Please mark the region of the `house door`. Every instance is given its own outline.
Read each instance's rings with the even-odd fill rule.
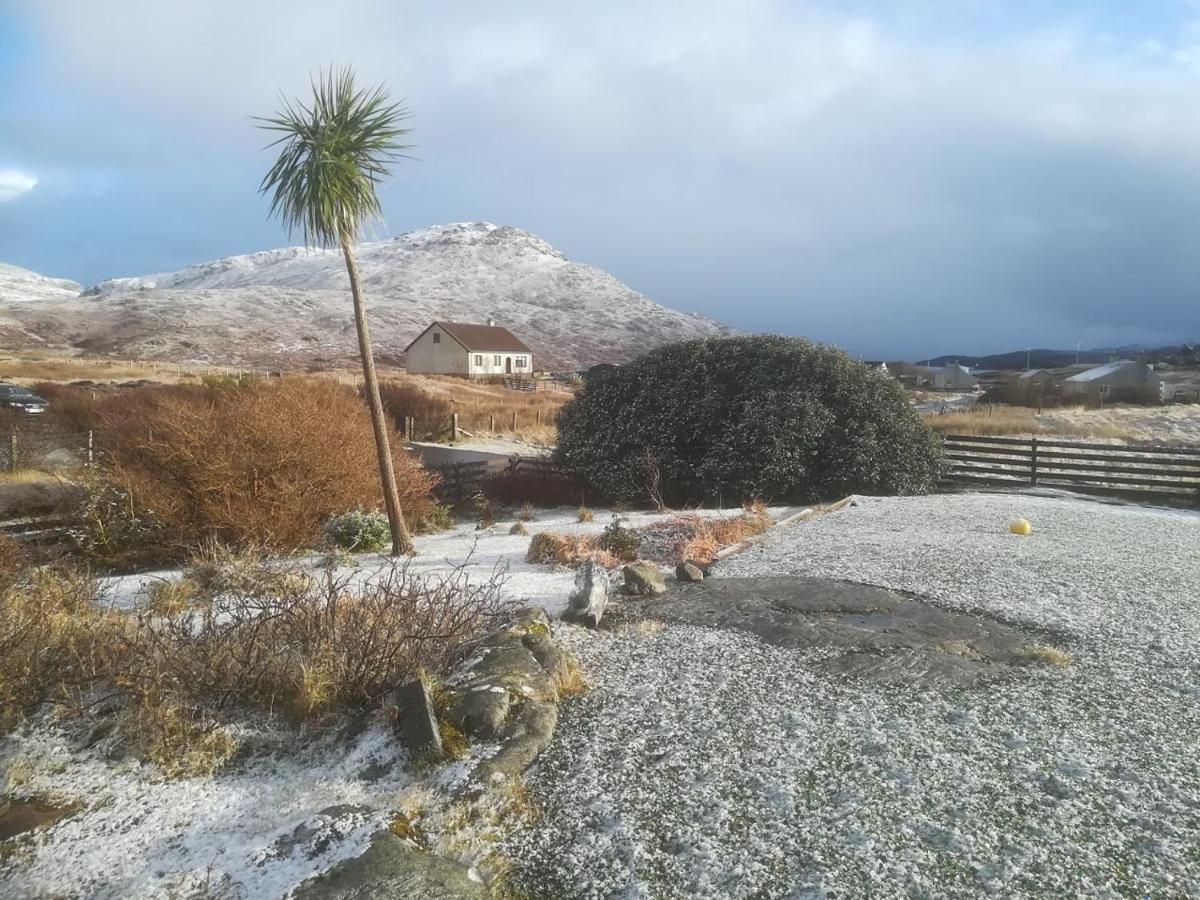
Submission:
[[[512,375],[512,356],[507,356],[505,362],[506,370],[506,374]]]

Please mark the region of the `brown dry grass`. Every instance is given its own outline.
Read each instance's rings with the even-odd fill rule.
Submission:
[[[237,373],[235,369],[224,367],[193,366],[134,360],[30,352],[26,353],[11,353],[0,356],[0,379],[22,383],[45,382],[66,382],[84,380],[99,382],[137,380],[148,380],[166,383],[195,382],[204,376],[222,373]]]
[[[570,392],[558,390],[512,391],[500,385],[446,376],[405,375],[386,378],[382,390],[386,393],[389,384],[394,384],[409,392],[420,392],[426,399],[426,409],[444,409],[446,418],[453,412],[458,413],[460,428],[475,434],[549,444],[556,442],[557,430],[554,424],[558,412],[572,396]],[[448,421],[441,426],[448,431]]]
[[[926,415],[925,420],[931,429],[940,434],[954,434],[984,436],[1048,435],[1126,441],[1136,440],[1138,435],[1127,427],[1096,417],[1094,421],[1057,419],[1052,415],[1040,417],[1035,409],[1023,407],[987,406]]]
[[[570,566],[574,566],[589,560],[605,568],[614,568],[622,564],[622,561],[602,547],[600,535],[586,535],[564,534],[553,532],[538,532],[532,536],[526,556],[527,561],[533,563]]]

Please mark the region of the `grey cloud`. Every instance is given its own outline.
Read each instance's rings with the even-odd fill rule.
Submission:
[[[1152,340],[1200,338],[1200,311],[1192,298],[1200,267],[1192,258],[1200,219],[1200,119],[1194,116],[1200,88],[1172,63],[1145,63],[1141,40],[1100,53],[1087,37],[1052,28],[990,42],[923,39],[911,13],[901,28],[868,3],[852,15],[786,2],[648,4],[619,0],[601,5],[359,2],[330,7],[310,0],[278,6],[221,0],[185,5],[120,0],[29,5],[59,78],[109,115],[139,123],[125,138],[108,136],[92,151],[127,169],[144,163],[185,178],[230,178],[212,196],[246,194],[245,205],[225,208],[233,238],[262,239],[252,173],[265,162],[246,114],[271,110],[276,90],[303,92],[308,70],[330,62],[354,62],[366,79],[385,79],[410,100],[421,162],[408,167],[383,196],[393,229],[458,218],[493,218],[533,229],[575,257],[603,266],[663,303],[716,316],[737,326],[804,333],[871,355],[979,352],[1027,344],[1071,344],[1087,335]],[[85,144],[75,149],[78,164],[96,164]],[[217,227],[218,211],[206,209],[200,227]],[[187,192],[181,185],[173,203],[201,203]]]

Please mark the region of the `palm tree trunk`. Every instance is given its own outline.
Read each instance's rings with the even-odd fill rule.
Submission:
[[[354,310],[354,314],[366,394],[373,427],[382,487],[392,538],[392,556],[413,555],[414,547],[401,510],[388,436],[388,430],[382,405],[355,255],[349,236],[343,233],[340,240],[350,281]]]

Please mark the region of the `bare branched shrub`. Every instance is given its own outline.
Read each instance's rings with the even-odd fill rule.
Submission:
[[[164,621],[142,621],[131,643],[128,683],[138,694],[183,707],[196,706],[213,711],[243,706],[282,714],[294,720],[316,719],[333,712],[363,710],[378,702],[385,692],[419,672],[441,672],[459,657],[467,643],[510,610],[502,598],[503,572],[496,572],[486,581],[472,584],[462,567],[446,575],[416,575],[405,565],[388,568],[375,577],[353,586],[351,577],[327,570],[318,580],[284,576],[268,594],[257,590],[227,593],[219,601]]]
[[[259,545],[282,551],[315,545],[328,518],[357,508],[378,509],[382,502],[369,416],[353,390],[324,379],[286,379],[279,383],[251,382],[239,387],[154,387],[98,399],[89,412],[102,452],[99,475],[90,492],[80,543],[97,558],[111,564],[166,562],[181,559],[208,537],[232,545]],[[402,508],[416,520],[427,510],[433,479],[402,447],[394,436],[395,464]]]

